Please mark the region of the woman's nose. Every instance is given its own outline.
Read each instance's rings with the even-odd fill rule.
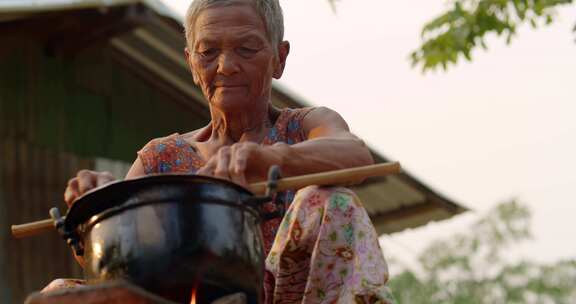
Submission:
[[[224,53],[222,53],[219,57],[218,62],[218,66],[217,73],[228,76],[236,73],[239,71],[238,64],[235,59],[233,55]]]

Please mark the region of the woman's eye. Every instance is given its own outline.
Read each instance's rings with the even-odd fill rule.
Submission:
[[[211,49],[207,49],[199,51],[200,56],[205,57],[210,57],[214,56],[217,52],[217,50],[213,48],[209,48]]]
[[[238,48],[238,51],[241,55],[246,56],[250,56],[255,54],[259,51],[257,49],[245,47],[242,47]]]

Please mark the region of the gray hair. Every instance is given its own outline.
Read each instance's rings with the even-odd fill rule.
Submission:
[[[268,39],[273,46],[275,54],[277,52],[277,45],[283,40],[284,32],[284,27],[283,14],[278,0],[250,0],[256,11],[262,18],[266,27]],[[190,45],[194,42],[193,31],[193,27],[200,13],[205,9],[213,5],[229,5],[238,4],[239,0],[193,0],[189,7],[185,16],[184,23],[185,33],[187,44]]]

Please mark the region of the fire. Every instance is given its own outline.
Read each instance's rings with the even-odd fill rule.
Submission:
[[[196,286],[192,288],[191,298],[190,300],[190,304],[197,304],[196,300],[197,290]]]
[[[190,300],[190,304],[197,304],[198,290],[199,284],[199,280],[195,280],[192,286],[191,296]]]

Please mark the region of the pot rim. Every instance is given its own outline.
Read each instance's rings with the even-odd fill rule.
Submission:
[[[83,212],[89,213],[91,212],[85,211],[87,207],[85,206],[88,202],[97,201],[99,196],[125,192],[125,188],[134,187],[138,185],[150,185],[167,184],[171,182],[185,182],[200,181],[209,184],[218,184],[222,186],[230,187],[237,191],[241,194],[245,194],[249,197],[254,197],[254,193],[242,186],[227,180],[208,176],[185,174],[151,174],[133,179],[115,181],[90,190],[78,198],[68,210],[66,214],[65,225],[70,230],[74,230],[80,226],[91,222],[93,217],[99,217],[108,210],[123,206],[124,204],[120,205],[103,207],[99,208],[95,207],[94,213],[83,220],[84,217],[77,215]],[[244,204],[238,203],[233,206],[240,206]],[[133,204],[128,203],[126,207]]]
[[[152,201],[129,203],[109,208],[93,216],[87,221],[77,226],[77,228],[82,234],[88,232],[95,225],[106,219],[118,214],[124,211],[134,209],[145,206],[159,204],[183,204],[186,202],[170,201],[156,201]],[[228,201],[216,199],[213,199],[209,201],[203,201],[196,204],[203,205],[224,205],[229,207],[238,208],[242,211],[249,212],[256,218],[257,222],[261,222],[261,218],[258,212],[252,206],[239,203],[232,203]]]

